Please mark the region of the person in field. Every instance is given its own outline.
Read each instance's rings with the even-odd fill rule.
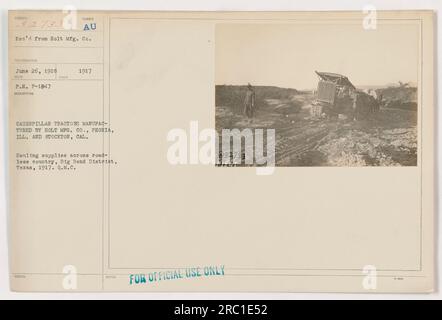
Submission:
[[[249,83],[248,82],[247,89],[244,101],[244,109],[243,113],[249,118],[253,118],[255,109],[255,93],[251,84]]]

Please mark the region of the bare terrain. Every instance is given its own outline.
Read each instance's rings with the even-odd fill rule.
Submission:
[[[315,118],[310,115],[310,106],[314,98],[313,93],[274,87],[255,87],[256,99],[256,112],[254,118],[250,120],[242,114],[244,86],[216,86],[216,128],[219,133],[222,129],[267,128],[276,130],[276,166],[417,166],[417,122],[416,93],[415,88],[391,88],[379,89],[375,91],[386,95],[385,100],[379,111],[370,115],[367,119],[354,121],[342,115],[338,119]]]

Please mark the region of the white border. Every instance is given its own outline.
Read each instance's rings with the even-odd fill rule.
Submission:
[[[440,272],[442,268],[437,264],[437,281],[436,292],[432,294],[337,294],[303,293],[98,293],[14,293],[9,291],[8,253],[7,247],[6,180],[6,164],[5,159],[7,144],[7,10],[18,9],[61,9],[66,5],[72,5],[81,10],[196,10],[202,11],[227,10],[250,11],[316,11],[339,10],[362,10],[365,5],[373,5],[379,10],[398,10],[427,9],[442,13],[442,2],[438,0],[391,0],[387,1],[377,0],[366,1],[362,0],[299,0],[295,1],[285,0],[274,0],[270,1],[258,0],[215,0],[211,1],[203,0],[164,0],[160,2],[152,0],[109,0],[105,1],[93,0],[83,1],[77,0],[41,0],[37,2],[32,0],[1,0],[0,5],[0,22],[1,26],[0,39],[1,46],[0,51],[1,74],[0,81],[1,110],[0,117],[0,248],[0,300],[9,299],[435,299],[442,300]],[[437,261],[441,261],[442,245],[438,232],[441,228],[440,209],[438,204],[436,240],[437,244]],[[439,187],[442,175],[440,171],[436,169],[437,181],[436,198],[442,199],[442,193]],[[436,106],[437,124],[436,128],[440,126],[442,117]],[[438,98],[442,92],[441,81],[436,81]],[[437,166],[442,165],[440,147],[437,152]],[[436,19],[437,26],[436,35],[442,34],[441,26]],[[441,132],[437,128],[437,145],[440,146]],[[438,80],[442,74],[438,63],[436,63]],[[437,44],[437,52],[441,52],[440,40]]]

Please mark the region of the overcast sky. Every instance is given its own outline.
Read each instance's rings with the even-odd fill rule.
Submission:
[[[346,75],[354,85],[383,85],[400,81],[418,83],[419,37],[419,26],[412,22],[389,24],[378,24],[377,30],[364,30],[361,23],[342,24],[332,23],[312,24],[217,24],[216,29],[216,84],[236,84],[271,85],[301,89],[310,89],[316,87],[317,79],[314,70],[340,73]]]

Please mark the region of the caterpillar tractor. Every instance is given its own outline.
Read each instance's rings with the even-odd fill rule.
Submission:
[[[370,114],[379,110],[379,103],[375,97],[357,89],[346,76],[334,73],[315,71],[319,78],[318,85],[315,96],[315,100],[312,104],[311,111],[312,116],[317,117],[326,117],[329,119],[337,118],[341,116],[355,120],[359,120],[367,118]]]

